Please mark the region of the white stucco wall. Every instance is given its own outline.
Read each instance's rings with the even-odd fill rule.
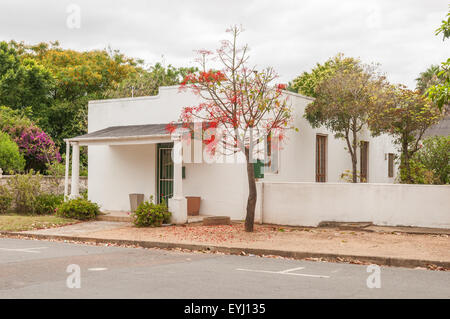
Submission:
[[[88,195],[89,199],[99,204],[102,210],[123,211],[129,211],[130,207],[128,194],[133,193],[144,193],[146,201],[150,195],[156,196],[156,168],[154,159],[156,156],[156,146],[151,144],[146,145],[97,146],[89,146],[89,164]]]
[[[156,160],[155,145],[147,145],[111,146],[89,146],[89,198],[100,204],[104,210],[129,210],[128,194],[136,192],[156,196]],[[294,110],[294,124],[300,132],[289,131],[280,154],[280,169],[278,174],[266,174],[263,181],[288,182],[315,182],[315,146],[317,133],[328,134],[328,182],[340,182],[339,178],[344,169],[351,169],[351,162],[343,141],[334,139],[331,133],[324,129],[313,129],[303,117],[304,109],[311,99],[288,92]],[[195,106],[200,102],[199,98],[190,92],[179,92],[178,87],[162,87],[158,96],[95,101],[89,102],[88,131],[92,132],[112,126],[167,123],[178,120],[182,108],[186,106]],[[186,177],[183,181],[183,190],[185,195],[201,196],[202,200],[200,213],[208,215],[227,215],[235,219],[244,219],[248,188],[245,164],[221,164],[193,163],[186,165]],[[384,154],[395,151],[388,137],[371,138],[367,136],[369,143],[369,182],[379,182],[388,183],[394,180],[387,178],[387,161]]]
[[[322,221],[361,222],[372,222],[378,225],[401,226],[414,226],[444,228],[450,228],[450,186],[440,185],[373,184],[304,183],[286,183],[264,182],[258,184],[259,196],[258,195],[257,214],[258,220],[263,222],[284,225],[316,226]]]

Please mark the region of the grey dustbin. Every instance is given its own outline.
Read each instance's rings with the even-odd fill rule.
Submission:
[[[136,211],[137,207],[144,201],[144,194],[139,194],[133,193],[135,194],[129,194],[130,204],[131,212],[132,212]]]

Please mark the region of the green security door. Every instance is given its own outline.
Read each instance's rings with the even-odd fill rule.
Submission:
[[[168,203],[168,199],[173,196],[173,163],[172,159],[171,154],[173,147],[173,143],[161,143],[157,145],[157,164],[158,162],[157,174],[158,184],[157,182],[158,190],[158,203],[162,203],[163,198],[167,205]]]

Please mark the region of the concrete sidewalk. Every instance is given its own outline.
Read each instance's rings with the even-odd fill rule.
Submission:
[[[254,233],[246,233],[242,223],[235,223],[225,226],[203,226],[199,223],[180,226],[172,226],[152,228],[135,228],[133,224],[101,221],[94,221],[56,228],[3,234],[7,236],[20,236],[41,239],[68,240],[87,242],[108,243],[120,245],[133,245],[151,248],[175,248],[235,254],[250,254],[270,256],[279,256],[292,258],[359,263],[374,263],[382,265],[408,267],[426,267],[432,269],[440,268],[450,269],[450,237],[446,230],[436,233],[426,229],[420,229],[371,226],[369,230],[344,230],[334,227],[321,228],[287,227],[268,225],[255,225]],[[402,231],[408,231],[413,233],[406,233]]]

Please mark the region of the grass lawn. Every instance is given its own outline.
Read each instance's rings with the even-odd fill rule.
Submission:
[[[57,227],[69,224],[77,223],[78,221],[74,219],[65,218],[57,217],[53,215],[23,215],[7,214],[5,215],[0,215],[0,231],[21,231],[38,229],[47,228]]]

